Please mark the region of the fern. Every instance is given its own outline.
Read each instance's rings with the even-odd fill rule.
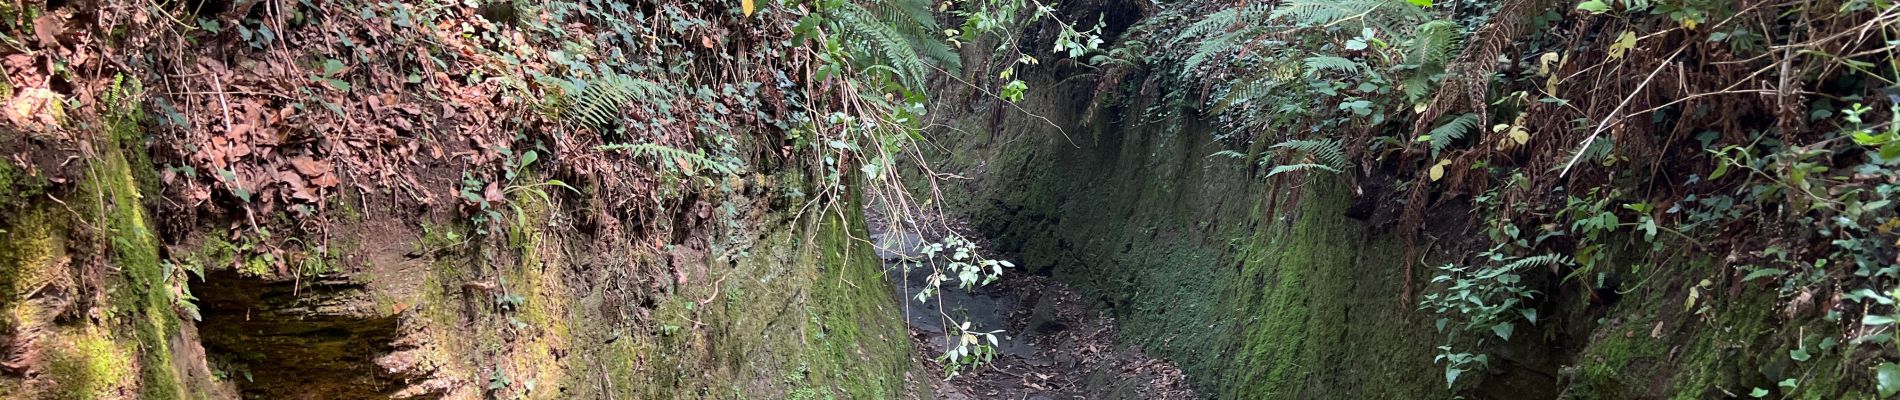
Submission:
[[[1368,16],[1381,15],[1385,13],[1410,11],[1416,14],[1419,7],[1413,6],[1402,0],[1289,0],[1275,9],[1271,14],[1271,18],[1290,22],[1302,26],[1319,26],[1333,24],[1352,19],[1363,19]]]
[[[1257,27],[1259,21],[1273,9],[1271,1],[1260,1],[1244,7],[1226,9],[1201,17],[1194,23],[1184,28],[1169,41],[1169,45],[1179,45],[1189,40],[1201,38],[1217,31],[1226,31],[1237,26],[1250,27]]]
[[[1303,62],[1307,69],[1306,73],[1310,77],[1316,76],[1325,71],[1337,71],[1351,74],[1359,72],[1365,67],[1362,63],[1353,60],[1335,56],[1315,56],[1306,58]]]
[[[599,151],[615,151],[626,152],[637,158],[652,158],[664,169],[671,171],[676,169],[677,164],[686,164],[685,170],[690,173],[702,169],[729,175],[738,172],[735,167],[712,159],[703,155],[663,145],[649,143],[623,144],[608,144],[595,147]]]
[[[1233,150],[1223,150],[1209,155],[1205,158],[1226,157],[1236,159],[1246,159],[1251,158],[1247,155]]]
[[[1222,36],[1224,37],[1207,40],[1202,42],[1196,47],[1196,51],[1191,54],[1184,62],[1182,68],[1183,71],[1195,71],[1205,64],[1207,59],[1218,54],[1224,54],[1232,50],[1236,47],[1229,40],[1233,36]]]
[[[1243,8],[1228,8],[1202,17],[1197,21],[1184,28],[1169,41],[1169,45],[1178,45],[1189,40],[1200,38],[1217,30],[1223,30],[1230,29],[1239,19],[1240,14]]]
[[[1547,267],[1557,265],[1569,264],[1571,261],[1569,257],[1558,254],[1544,254],[1542,255],[1520,258],[1505,265],[1501,270],[1506,271],[1515,271],[1527,268]]]
[[[1343,171],[1323,164],[1303,163],[1302,164],[1284,165],[1274,167],[1266,176],[1271,177],[1283,173],[1310,170],[1317,170],[1335,173],[1339,173]]]
[[[1251,80],[1231,86],[1224,95],[1215,102],[1209,113],[1217,114],[1225,111],[1232,106],[1248,104],[1255,100],[1267,97],[1278,93],[1286,79],[1270,72],[1254,76]]]
[[[1318,139],[1316,140],[1291,140],[1270,146],[1275,149],[1285,149],[1304,153],[1331,172],[1337,172],[1351,167],[1352,163],[1345,157],[1343,143],[1337,139]],[[1279,172],[1278,166],[1275,170]],[[1311,167],[1301,167],[1302,169]]]
[[[1421,24],[1415,29],[1413,38],[1407,42],[1406,52],[1412,64],[1421,65],[1442,66],[1450,62],[1452,58],[1456,56],[1463,39],[1463,33],[1460,27],[1454,22],[1447,20],[1440,19]]]
[[[599,78],[589,80],[577,79],[555,79],[550,82],[561,89],[561,95],[554,107],[556,116],[567,121],[588,125],[601,130],[609,129],[619,121],[623,106],[642,99],[670,97],[663,87],[653,82],[620,74],[610,74]]]
[[[1467,132],[1477,127],[1478,123],[1478,115],[1473,113],[1467,113],[1458,116],[1434,129],[1428,133],[1431,144],[1431,152],[1435,155],[1448,147],[1451,143],[1464,137]]]
[[[863,6],[857,2],[840,2],[830,13],[851,43],[860,48],[854,49],[866,65],[887,67],[900,83],[907,87],[915,89],[924,87],[924,78],[929,72],[927,60],[953,69],[959,67],[960,58],[948,45],[935,37],[940,31],[931,12],[929,0],[883,0],[867,2]]]

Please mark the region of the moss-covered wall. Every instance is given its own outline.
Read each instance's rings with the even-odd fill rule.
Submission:
[[[1284,174],[1270,178],[1251,163],[1213,154],[1230,148],[1212,142],[1218,129],[1198,121],[1152,121],[1154,96],[1134,96],[1124,108],[1105,107],[1093,121],[1078,119],[1097,95],[1095,82],[1052,78],[1066,73],[1045,70],[1030,77],[1031,97],[1018,104],[1034,116],[976,97],[973,109],[937,113],[975,116],[943,121],[957,128],[937,131],[933,170],[971,178],[953,182],[960,190],[944,190],[946,208],[967,219],[1028,272],[1049,274],[1073,285],[1118,319],[1123,344],[1142,347],[1182,365],[1199,392],[1217,398],[1437,398],[1462,394],[1479,398],[1714,398],[1748,396],[1758,387],[1775,396],[1826,398],[1863,396],[1872,373],[1845,361],[1837,348],[1821,350],[1821,341],[1848,339],[1811,303],[1797,307],[1779,302],[1775,287],[1739,282],[1741,275],[1692,249],[1656,249],[1626,237],[1601,272],[1624,283],[1617,288],[1588,290],[1558,273],[1536,274],[1540,320],[1507,343],[1481,349],[1492,356],[1491,370],[1460,377],[1457,393],[1446,389],[1444,366],[1433,361],[1443,340],[1429,315],[1404,299],[1403,247],[1392,226],[1345,217],[1347,208],[1359,200],[1345,177],[1329,174]],[[1429,228],[1420,262],[1461,259],[1461,251],[1477,252],[1490,243],[1463,237],[1466,228],[1455,222]],[[1461,216],[1469,212],[1453,201],[1432,212]],[[1429,268],[1419,266],[1410,282],[1423,291]],[[1804,346],[1813,359],[1795,362],[1789,353]]]
[[[630,332],[588,324],[592,310],[580,306],[568,312],[577,352],[603,358],[596,365],[583,368],[572,378],[581,398],[688,398],[884,399],[908,395],[913,388],[908,379],[912,365],[910,343],[881,265],[865,244],[867,235],[860,211],[854,208],[817,215],[775,211],[757,229],[759,236],[745,248],[729,252],[729,257],[707,257],[707,281],[682,287],[656,305],[646,331]]]
[[[105,398],[192,399],[224,396],[229,391],[212,379],[194,329],[181,319],[174,306],[179,299],[171,267],[160,261],[159,246],[136,174],[151,167],[125,153],[136,150],[137,128],[114,125],[103,145],[78,173],[83,178],[59,193],[66,201],[45,193],[44,176],[28,176],[16,166],[7,166],[14,188],[24,181],[36,181],[33,190],[7,200],[0,223],[0,308],[6,313],[0,321],[0,339],[6,340],[7,369],[31,374],[0,374],[0,398],[86,399]]]
[[[862,215],[849,199],[824,210],[773,207],[800,202],[735,195],[717,200],[725,207],[749,212],[727,214],[672,243],[652,244],[628,237],[580,232],[560,224],[563,206],[519,198],[523,219],[495,237],[482,237],[453,219],[412,226],[379,222],[400,219],[372,208],[363,219],[338,226],[335,241],[344,255],[337,272],[304,279],[302,293],[293,293],[291,280],[248,277],[234,271],[216,272],[202,290],[241,290],[251,294],[237,298],[207,292],[207,323],[230,325],[206,328],[216,357],[254,377],[236,385],[246,396],[261,398],[328,398],[310,391],[361,397],[417,395],[453,398],[621,398],[625,399],[894,398],[913,392],[911,348],[892,291],[867,243]],[[279,368],[272,364],[323,359]]]
[[[895,296],[870,248],[857,199],[807,203],[796,170],[734,178],[725,183],[744,188],[701,195],[722,212],[688,215],[673,225],[684,232],[659,238],[621,230],[579,230],[571,222],[587,195],[552,202],[521,194],[504,232],[480,236],[455,212],[431,212],[419,218],[385,203],[351,197],[336,200],[347,216],[331,223],[324,235],[300,238],[313,246],[263,253],[292,261],[289,272],[232,249],[249,246],[255,227],[243,226],[235,234],[215,219],[184,221],[187,236],[167,237],[150,214],[153,171],[134,125],[99,138],[96,156],[74,159],[71,179],[48,179],[48,173],[0,161],[8,193],[0,205],[0,399],[430,398],[813,399],[906,397],[916,390],[911,349]],[[0,143],[20,145],[19,137],[0,136]]]
[[[1034,87],[1036,96],[1021,105],[1068,127],[1066,135],[1037,118],[1011,111],[997,124],[985,117],[960,121],[963,132],[994,132],[987,135],[944,132],[935,137],[949,151],[936,155],[935,169],[977,177],[965,186],[973,191],[946,191],[948,208],[968,219],[1029,272],[1050,274],[1076,286],[1117,318],[1124,340],[1181,364],[1199,391],[1221,398],[1408,398],[1421,394],[1445,393],[1433,363],[1430,325],[1401,299],[1400,247],[1394,237],[1343,215],[1350,198],[1339,179],[1288,176],[1278,181],[1257,178],[1249,163],[1209,155],[1224,149],[1211,142],[1213,128],[1196,124],[1177,126],[1138,123],[1137,116],[1106,116],[1092,124],[1075,122],[1093,84]]]

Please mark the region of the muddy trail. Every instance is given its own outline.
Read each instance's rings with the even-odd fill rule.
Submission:
[[[872,236],[887,273],[904,305],[903,311],[919,364],[939,378],[945,375],[941,356],[954,347],[954,338],[945,325],[968,322],[972,332],[999,330],[993,361],[946,379],[937,379],[925,395],[938,399],[1194,399],[1182,370],[1165,360],[1145,354],[1139,347],[1117,346],[1115,319],[1091,306],[1067,285],[1047,277],[1010,269],[998,281],[966,290],[947,282],[939,294],[917,297],[929,285],[926,255],[914,250],[932,241],[915,232],[874,232]]]

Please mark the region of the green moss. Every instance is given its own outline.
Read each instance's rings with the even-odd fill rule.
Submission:
[[[133,162],[118,141],[126,136],[115,127],[98,159],[92,161],[85,180],[76,184],[70,207],[58,207],[86,221],[81,226],[97,229],[95,245],[104,246],[110,264],[121,274],[108,280],[110,315],[103,325],[57,329],[53,336],[60,339],[49,344],[49,377],[61,383],[56,391],[64,398],[93,398],[106,391],[132,384],[126,377],[137,368],[137,391],[146,399],[175,399],[186,394],[172,363],[172,339],[181,324],[173,308],[170,287],[158,257],[157,240],[145,215],[140,186],[134,177],[137,170],[149,170],[149,166]],[[17,324],[44,326],[52,323],[40,317],[39,312],[13,302],[22,297],[21,288],[38,286],[75,271],[66,270],[78,255],[64,255],[73,224],[51,205],[36,201],[7,216],[14,224],[4,230],[5,243],[0,245],[0,261],[12,266],[0,278],[6,296],[0,299]],[[136,353],[137,362],[129,360]]]
[[[65,342],[47,346],[53,352],[49,357],[47,375],[57,386],[52,393],[55,399],[94,399],[108,397],[112,388],[127,384],[126,379],[131,376],[132,356],[104,333],[84,331],[70,333],[71,338]]]
[[[102,214],[98,225],[110,249],[111,263],[122,272],[123,279],[115,284],[114,311],[124,317],[131,326],[140,351],[139,366],[141,375],[139,391],[142,398],[161,400],[185,397],[186,392],[172,363],[171,341],[181,323],[174,311],[168,279],[158,257],[158,243],[145,212],[141,187],[134,171],[151,171],[142,156],[128,158],[124,140],[129,140],[132,120],[120,120],[109,129],[110,145],[90,170],[86,181],[80,183],[83,199],[97,199],[91,207]]]
[[[44,177],[31,175],[18,167],[13,165],[11,161],[0,160],[0,210],[23,206],[31,199],[45,193],[47,182]]]
[[[945,191],[945,207],[961,214],[1029,272],[1049,271],[1115,316],[1121,340],[1180,365],[1199,392],[1222,398],[1408,398],[1444,392],[1439,366],[1431,364],[1436,343],[1428,322],[1401,298],[1405,279],[1398,240],[1342,215],[1351,198],[1350,189],[1336,178],[1313,174],[1257,180],[1247,163],[1205,157],[1221,149],[1207,134],[1168,134],[1166,126],[1097,126],[1095,141],[1073,146],[1043,124],[1012,121],[995,138],[963,137],[933,161],[936,171],[986,170],[973,192]],[[1191,124],[1183,130],[1195,132],[1214,128]]]
[[[849,217],[828,216],[819,225],[817,241],[821,250],[811,259],[818,268],[808,319],[818,324],[805,332],[803,345],[815,350],[806,360],[812,367],[813,383],[830,386],[840,398],[891,398],[902,391],[902,378],[908,370],[910,350],[904,328],[895,307],[888,282],[871,250],[851,238],[868,237],[861,212],[851,212]],[[845,206],[857,210],[853,202]]]

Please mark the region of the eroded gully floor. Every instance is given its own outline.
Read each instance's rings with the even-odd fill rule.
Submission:
[[[928,296],[921,302],[916,297],[925,286],[930,269],[916,249],[932,240],[913,232],[882,232],[871,235],[888,273],[904,302],[905,315],[922,370],[940,374],[943,369],[938,360],[953,342],[946,334],[946,324],[972,323],[972,331],[1003,330],[998,335],[997,356],[995,361],[947,380],[935,379],[929,397],[950,400],[973,399],[1060,400],[1075,399],[1194,399],[1181,370],[1162,359],[1148,356],[1138,348],[1115,346],[1116,329],[1112,318],[1092,310],[1072,289],[1050,278],[1008,269],[999,281],[967,291],[947,283],[940,296]]]

